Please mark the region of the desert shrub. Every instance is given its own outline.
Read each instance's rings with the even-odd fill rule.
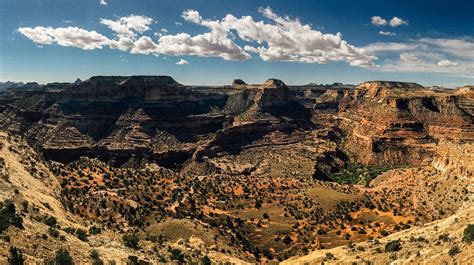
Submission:
[[[126,234],[128,235],[124,235],[122,238],[123,241],[125,246],[135,249],[138,249],[139,241],[138,237],[136,235]]]
[[[12,225],[21,229],[23,229],[23,220],[21,216],[17,214],[16,213],[16,208],[13,202],[9,200],[4,201],[6,202],[0,203],[0,233],[1,233],[5,230]]]
[[[56,228],[50,227],[49,226],[48,231],[49,235],[55,238],[58,238],[60,234],[58,230]]]
[[[93,262],[91,263],[94,265],[102,265],[105,263],[100,259],[100,255],[99,252],[95,249],[93,249],[90,254],[90,256]]]
[[[47,225],[52,227],[56,225],[57,223],[57,219],[55,217],[51,216],[48,216],[44,218],[43,223]]]
[[[82,241],[88,241],[87,234],[87,232],[81,229],[77,229],[75,233],[76,233],[76,237]]]
[[[8,264],[11,265],[23,265],[24,263],[24,258],[21,251],[15,247],[10,247],[9,253],[10,251],[10,255],[8,258]]]
[[[77,231],[73,228],[69,227],[66,227],[62,230],[65,231],[67,233],[71,234],[75,234],[75,231]]]
[[[212,262],[208,256],[207,255],[205,256],[201,259],[202,264],[205,265],[211,265],[212,263]]]
[[[333,260],[335,257],[332,253],[328,252],[325,254],[326,259],[329,260]]]
[[[401,248],[401,244],[400,240],[393,240],[395,241],[390,241],[386,243],[385,247],[385,251],[388,252],[388,251],[395,252],[400,250]]]
[[[25,200],[25,201],[22,202],[23,211],[26,212],[28,211],[29,202]]]
[[[389,233],[385,230],[383,230],[380,232],[381,236],[385,237],[389,235]]]
[[[103,230],[99,227],[93,226],[89,228],[89,234],[93,235],[100,234],[102,231]]]
[[[463,242],[470,243],[472,243],[474,240],[474,224],[469,224],[466,228],[463,233]]]
[[[445,242],[448,242],[450,239],[448,234],[441,234],[443,235],[439,235],[438,240]]]
[[[458,246],[454,245],[450,248],[450,249],[448,253],[451,257],[456,255],[456,254],[460,253],[460,250]]]
[[[184,262],[184,256],[181,251],[182,250],[176,249],[172,249],[171,252],[170,258],[173,260],[179,261],[180,262]]]
[[[62,249],[57,251],[54,258],[50,260],[47,260],[45,264],[48,265],[73,265],[74,263],[73,259],[70,255],[68,251],[64,249]]]

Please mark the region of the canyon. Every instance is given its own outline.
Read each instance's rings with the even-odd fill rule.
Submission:
[[[340,84],[291,86],[278,79],[269,79],[261,84],[248,84],[239,78],[225,86],[186,86],[167,76],[94,76],[87,80],[68,84],[57,83],[27,88],[13,88],[0,91],[1,171],[4,181],[0,187],[0,200],[11,202],[19,209],[27,202],[26,210],[21,211],[24,228],[9,226],[0,240],[0,254],[6,258],[10,246],[14,245],[21,249],[29,262],[41,262],[65,245],[78,263],[90,263],[89,251],[96,248],[104,260],[142,264],[184,262],[279,263],[303,264],[307,263],[422,262],[434,252],[440,253],[432,263],[455,261],[468,264],[474,260],[472,244],[462,242],[463,229],[472,222],[474,171],[474,86],[447,89],[404,82],[370,81],[353,86]],[[89,240],[81,240],[63,228],[86,229],[99,226],[103,232],[96,234],[89,231]],[[397,254],[379,249],[390,240],[401,240],[403,250]],[[121,237],[126,235],[139,239],[138,246],[122,245]],[[53,216],[59,221],[53,226],[44,223],[44,216]],[[59,230],[63,238],[45,235],[52,229]],[[454,246],[462,248],[454,258],[447,251]],[[449,232],[449,241],[438,238]],[[410,240],[422,236],[423,240]]]

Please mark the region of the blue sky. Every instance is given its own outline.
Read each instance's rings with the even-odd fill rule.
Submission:
[[[0,0],[0,81],[37,81],[41,83],[56,81],[73,81],[77,78],[85,79],[94,75],[134,75],[139,74],[170,75],[183,84],[203,84],[218,85],[227,84],[236,77],[251,83],[260,83],[271,77],[278,78],[289,84],[324,83],[340,82],[355,83],[374,79],[412,81],[427,85],[441,85],[451,87],[474,83],[474,1],[234,1],[226,0],[190,1],[168,0],[153,1],[97,0],[49,1],[41,0]]]

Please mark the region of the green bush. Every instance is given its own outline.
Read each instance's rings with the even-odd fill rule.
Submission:
[[[89,234],[93,235],[100,234],[102,231],[103,230],[99,227],[93,226],[89,228]]]
[[[23,265],[24,263],[24,258],[21,251],[15,247],[10,247],[9,253],[10,251],[10,255],[8,258],[8,264],[11,265]]]
[[[470,243],[474,242],[474,224],[469,224],[464,231],[463,236],[463,242]]]
[[[458,246],[454,245],[453,245],[449,251],[448,253],[451,257],[456,255],[456,254],[460,253],[460,250]]]
[[[62,249],[57,251],[55,256],[54,259],[49,260],[44,264],[49,265],[72,265],[74,264],[73,259],[70,255],[68,251],[64,249]]]
[[[43,221],[43,223],[47,225],[53,227],[54,225],[55,227],[57,223],[57,219],[55,217],[51,216],[46,216]]]
[[[389,241],[385,246],[385,251],[388,252],[395,252],[400,250],[401,249],[401,245],[400,240],[395,240],[393,241]]]
[[[91,263],[94,265],[102,265],[105,263],[100,259],[100,255],[99,252],[95,249],[93,249],[90,254],[90,256],[93,262]]]
[[[177,249],[173,249],[172,248],[170,257],[172,260],[176,260],[180,262],[184,262],[184,256],[181,251],[182,250]]]
[[[82,241],[88,241],[87,234],[87,232],[81,229],[77,229],[75,233],[76,233],[76,237]]]
[[[49,235],[55,238],[58,238],[60,234],[58,230],[56,228],[50,227],[49,226],[48,231]]]
[[[12,225],[21,229],[23,229],[23,221],[21,216],[17,214],[16,213],[16,208],[14,204],[11,200],[6,200],[5,202],[1,203],[0,204],[0,233],[1,233],[7,229]]]
[[[135,235],[127,234],[129,235],[124,235],[122,238],[125,246],[135,249],[138,249],[139,241],[138,237]]]
[[[208,256],[207,255],[205,256],[201,259],[202,264],[205,265],[211,265],[212,263],[212,262]]]

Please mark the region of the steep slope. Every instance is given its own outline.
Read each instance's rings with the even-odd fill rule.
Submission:
[[[441,186],[441,193],[435,196],[444,196],[445,203],[431,199],[428,202],[436,206],[429,210],[429,215],[434,216],[439,209],[447,205],[449,196],[457,201],[458,207],[453,214],[441,219],[407,229],[382,238],[362,243],[353,244],[348,241],[348,245],[325,250],[317,250],[305,256],[290,258],[281,264],[319,264],[323,262],[327,264],[373,263],[378,264],[390,262],[397,264],[413,263],[418,264],[444,264],[449,263],[470,264],[474,259],[474,244],[462,241],[464,231],[469,224],[473,224],[474,216],[474,162],[474,144],[457,144],[446,142],[440,144],[436,155],[430,165],[416,169],[407,177],[413,178],[415,191],[409,193],[415,195],[420,192],[419,184],[423,178],[427,177]],[[381,176],[372,183],[374,190],[390,189],[402,183],[398,178],[398,174],[392,175]],[[401,243],[401,250],[394,251],[384,250],[387,243],[398,239]],[[455,186],[462,182],[467,182],[456,190],[447,192],[449,189],[448,185]],[[459,248],[459,252],[453,255],[448,253],[455,246]],[[420,196],[417,201],[423,201]],[[408,203],[408,197],[403,202]],[[410,188],[405,186],[404,189]]]
[[[246,264],[246,262],[210,249],[197,237],[178,238],[173,242],[167,242],[159,244],[144,238],[140,241],[138,250],[125,246],[122,239],[122,233],[104,227],[88,218],[82,218],[69,212],[63,205],[65,200],[61,195],[61,186],[57,179],[31,148],[27,144],[25,140],[4,132],[0,132],[0,195],[0,203],[13,203],[16,213],[21,217],[23,228],[11,225],[4,231],[0,233],[0,263],[6,263],[10,247],[17,247],[24,255],[26,264],[44,263],[45,259],[51,259],[59,249],[67,249],[76,264],[91,264],[90,252],[94,249],[98,251],[101,259],[105,262],[115,261],[119,264],[124,264],[129,260],[135,259],[143,264],[156,264],[157,259],[167,263],[172,260],[168,249],[179,249],[185,262],[200,262],[206,255],[213,262],[231,262],[235,264]],[[101,227],[101,232],[91,234],[91,227]],[[73,231],[84,230],[84,236],[80,236]]]
[[[390,82],[365,82],[356,87],[354,91],[350,92],[339,101],[339,112],[336,117],[340,120],[340,125],[346,132],[347,136],[342,147],[360,162],[365,164],[388,165],[416,165],[431,157],[436,142],[443,139],[448,139],[456,141],[474,141],[474,117],[460,107],[457,102],[474,100],[463,95],[444,92],[434,92],[412,83]]]

